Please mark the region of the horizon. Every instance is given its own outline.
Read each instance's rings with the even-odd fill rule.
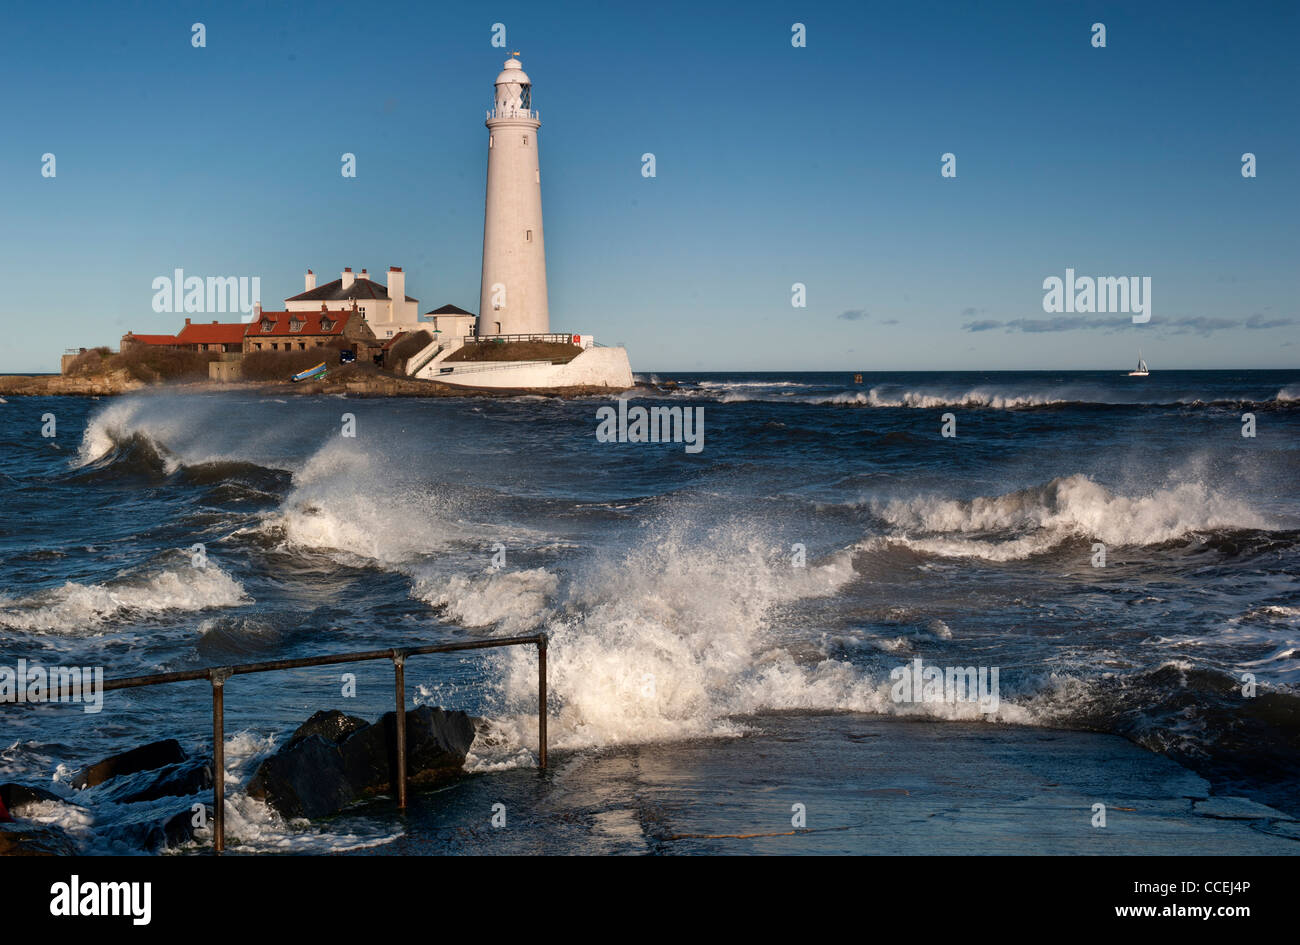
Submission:
[[[12,279],[1,373],[55,373],[65,348],[116,346],[125,332],[168,334],[216,313],[154,313],[152,280],[173,273],[260,278],[266,308],[300,292],[308,267],[327,283],[346,265],[383,282],[388,265],[403,267],[421,314],[448,302],[477,312],[488,135],[482,123],[496,72],[514,49],[535,84],[552,330],[591,333],[601,345],[626,344],[635,373],[1120,371],[1142,350],[1155,372],[1296,369],[1300,321],[1293,280],[1299,243],[1295,36],[1300,11],[1263,2],[1235,15],[1209,4],[1154,3],[1134,12],[1112,3],[868,9],[839,2],[796,12],[774,3],[701,9],[676,2],[632,12],[568,3],[544,11],[509,2],[490,14],[379,3],[365,13],[386,67],[347,52],[358,38],[356,10],[332,1],[303,12],[240,2],[216,10],[194,3],[109,9],[78,2],[10,12],[11,52],[0,69],[22,94],[5,100],[1,252]],[[1150,323],[1133,324],[1126,313],[1045,312],[1045,282],[1072,269],[1081,276],[1150,278]],[[356,155],[356,178],[340,175],[342,154]],[[1091,45],[1093,22],[1106,24],[1106,47]],[[1242,177],[1242,154],[1255,154],[1257,177]],[[791,306],[794,283],[806,285],[806,308]],[[806,47],[792,46],[792,24],[806,25]],[[491,46],[495,22],[506,24],[505,47]],[[946,153],[955,155],[956,178],[940,176]],[[205,24],[205,47],[190,44],[195,22]],[[645,153],[655,154],[655,177],[642,176]],[[57,159],[55,176],[41,176],[46,153]]]

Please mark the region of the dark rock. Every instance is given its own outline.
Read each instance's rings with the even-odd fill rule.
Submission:
[[[196,832],[199,828],[194,822],[197,813],[191,808],[179,812],[163,823],[162,828],[164,846],[171,848],[180,846],[195,839]],[[213,809],[210,805],[204,805],[204,817],[202,822],[209,830],[214,816]]]
[[[313,818],[325,816],[336,812],[355,799],[356,793],[345,775],[342,757],[337,746],[319,735],[310,735],[290,744],[262,762],[248,785],[247,795],[262,799],[287,818],[302,817]]]
[[[285,747],[290,747],[302,739],[312,735],[317,735],[330,742],[337,744],[353,733],[368,726],[366,721],[358,717],[350,716],[336,710],[323,710],[315,713],[292,734]]]
[[[0,824],[0,856],[67,856],[76,855],[78,851],[72,839],[61,829],[52,825],[16,822]]]
[[[204,812],[203,823],[210,827],[214,811],[211,806],[196,801],[188,806],[139,807],[138,812],[132,808],[127,808],[128,814],[104,828],[100,835],[111,843],[132,849],[153,852],[176,847],[195,839],[197,828],[194,822],[199,813],[193,807],[202,806]]]
[[[72,779],[72,786],[79,789],[92,787],[112,778],[177,763],[186,760],[187,755],[175,739],[168,739],[139,747],[118,755],[112,756],[78,772]]]
[[[141,772],[123,779],[121,784],[114,783],[108,797],[116,803],[135,803],[173,796],[183,797],[213,788],[213,779],[210,761],[202,759],[193,759],[179,763]]]
[[[396,755],[396,714],[390,711],[375,724],[357,728],[357,721],[340,713],[316,713],[283,748],[260,765],[247,789],[249,796],[261,798],[286,817],[321,817],[337,812],[356,799],[395,791]],[[424,706],[406,713],[406,732],[408,783],[417,786],[441,783],[459,775],[475,734],[474,722],[466,713]],[[351,729],[336,742],[321,732],[337,735]],[[298,737],[309,725],[313,728],[303,737]]]
[[[475,733],[471,717],[461,712],[423,706],[406,713],[406,735],[408,784],[421,785],[436,784],[459,775]],[[377,723],[348,737],[340,747],[348,779],[359,795],[365,796],[396,791],[396,713],[388,712]]]
[[[15,783],[7,783],[0,786],[0,809],[7,808],[11,815],[21,815],[22,810],[29,805],[46,801],[68,802],[54,793],[43,788]]]

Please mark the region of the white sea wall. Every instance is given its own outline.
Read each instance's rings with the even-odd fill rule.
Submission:
[[[552,364],[546,361],[496,362],[455,362],[449,365],[438,359],[419,372],[418,377],[455,385],[484,388],[548,388],[585,386],[604,387],[621,390],[632,387],[634,382],[627,352],[624,347],[590,347],[565,364]],[[449,373],[439,373],[448,366],[454,369]]]

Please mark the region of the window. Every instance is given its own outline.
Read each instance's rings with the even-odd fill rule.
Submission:
[[[289,328],[291,332],[298,332],[302,330],[304,322],[295,319],[290,322]]]
[[[500,335],[501,331],[501,324],[499,321],[494,323],[495,325],[495,333]]]
[[[527,135],[523,136],[522,141],[523,146],[528,146],[529,140],[528,136]]]
[[[490,135],[489,142],[489,148],[492,149],[494,145],[494,135]]]
[[[532,231],[527,229],[526,234],[526,242],[532,242]]]
[[[266,332],[272,331],[274,326],[274,321],[271,319],[263,319],[261,325],[261,331]]]
[[[307,345],[303,342],[299,342],[299,349],[301,350],[305,350],[306,346]]]
[[[321,330],[327,332],[331,330],[333,326],[333,322],[326,318],[322,318],[320,324]]]

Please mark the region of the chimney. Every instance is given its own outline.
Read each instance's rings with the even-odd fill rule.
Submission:
[[[255,302],[253,309],[253,321],[259,321],[262,313],[262,307],[260,302]],[[310,270],[308,275],[311,276]]]
[[[361,271],[359,278],[365,279],[369,279],[369,277],[367,269],[363,268]]]
[[[187,326],[191,324],[191,319],[187,318],[185,320],[185,325],[187,325]]]
[[[310,291],[316,289],[316,278],[312,270],[308,269],[305,275],[305,291]]]
[[[341,288],[345,291],[350,289],[353,285],[355,281],[355,277],[350,267],[346,267],[341,274],[342,283]]]
[[[390,320],[399,320],[400,314],[404,309],[401,304],[405,302],[406,295],[405,290],[405,275],[401,268],[390,266],[388,274],[388,293],[390,301]]]

